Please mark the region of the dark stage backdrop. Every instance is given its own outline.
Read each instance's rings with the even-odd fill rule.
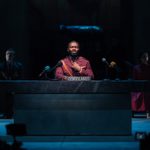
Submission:
[[[25,78],[30,79],[38,79],[38,75],[42,70],[45,65],[54,66],[60,59],[66,55],[66,45],[69,40],[76,39],[81,43],[81,54],[90,60],[97,80],[104,78],[104,66],[101,62],[101,57],[106,57],[109,61],[114,60],[118,62],[121,67],[125,68],[124,61],[128,60],[132,62],[133,58],[133,46],[137,47],[140,39],[137,38],[137,34],[141,29],[139,24],[137,27],[138,16],[144,16],[148,10],[137,12],[138,8],[141,6],[139,0],[128,0],[124,1],[120,0],[19,0],[0,0],[0,17],[1,21],[0,30],[0,48],[1,46],[0,58],[2,58],[4,51],[7,47],[12,47],[16,49],[18,60],[22,62],[24,66],[24,70]],[[86,34],[63,32],[59,29],[60,25],[96,25],[103,28],[103,32],[99,34]],[[142,2],[142,8],[144,9],[148,3],[149,0]],[[126,69],[122,78],[126,79],[128,74]],[[148,47],[148,42],[144,42],[145,35],[140,46],[146,43]],[[141,30],[140,34],[143,35]],[[148,16],[148,13],[145,21]]]
[[[140,52],[144,50],[144,51],[147,50],[150,52],[150,37],[149,39],[150,33],[150,8],[149,10],[150,6],[150,2],[149,0],[145,0],[141,2],[140,0],[134,0],[134,11],[133,15],[134,19],[133,20],[133,34],[134,38],[133,36],[134,42],[133,41],[134,45],[134,61],[136,62],[138,61],[137,58]]]

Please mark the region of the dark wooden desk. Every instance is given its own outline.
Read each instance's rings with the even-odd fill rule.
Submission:
[[[26,81],[17,81],[0,81],[0,99],[1,107],[2,111],[4,108],[3,104],[7,104],[7,97],[11,97],[14,102],[14,119],[15,123],[24,123],[27,127],[27,131],[29,135],[131,135],[131,101],[130,92],[137,91],[150,91],[150,81],[132,81],[134,80],[126,81],[84,81]]]

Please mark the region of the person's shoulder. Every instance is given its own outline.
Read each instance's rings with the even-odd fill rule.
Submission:
[[[16,64],[22,66],[22,63],[20,62],[16,62]]]
[[[86,58],[82,56],[79,56],[79,60],[85,61],[88,62],[90,61]]]
[[[65,62],[69,60],[69,59],[66,55],[66,57],[61,59],[61,61],[64,61]]]
[[[16,60],[15,65],[16,67],[21,68],[23,67],[22,63],[17,61]]]

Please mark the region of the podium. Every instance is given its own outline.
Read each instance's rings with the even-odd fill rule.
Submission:
[[[24,81],[0,81],[0,86],[1,87],[0,93],[12,93],[13,101],[14,123],[22,123],[26,125],[28,135],[52,135],[56,136],[63,135],[61,136],[70,135],[91,135],[89,136],[106,135],[110,136],[117,135],[121,136],[124,135],[131,135],[131,102],[130,91],[142,91],[149,90],[150,85],[148,81],[91,81],[30,81],[26,80]]]
[[[83,94],[62,93],[52,94],[16,94],[14,104],[15,104],[14,111],[14,119],[15,123],[24,123],[27,127],[27,131],[29,135],[61,135],[65,136],[70,135],[131,135],[131,118],[130,97],[126,94],[97,94],[89,93]]]

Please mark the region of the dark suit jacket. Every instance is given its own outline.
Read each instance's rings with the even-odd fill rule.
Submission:
[[[11,65],[9,65],[5,62],[0,63],[0,79],[3,80],[15,80],[22,79],[22,64],[18,62],[14,61]]]

